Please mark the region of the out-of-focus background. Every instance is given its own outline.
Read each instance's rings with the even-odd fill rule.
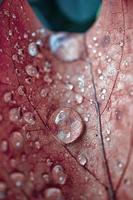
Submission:
[[[82,32],[84,32],[90,28],[96,20],[99,14],[102,3],[102,0],[29,0],[29,2],[33,8],[37,15],[45,26],[52,30],[57,31]]]

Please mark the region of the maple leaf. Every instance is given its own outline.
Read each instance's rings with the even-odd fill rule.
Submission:
[[[49,31],[44,28],[36,18],[26,0],[4,0],[0,6],[0,27],[1,31],[0,48],[0,130],[0,199],[13,200],[11,199],[52,200],[90,200],[118,200],[133,199],[132,191],[133,179],[132,171],[133,167],[132,149],[133,137],[132,139],[133,129],[132,113],[133,107],[133,86],[132,82],[133,78],[132,61],[132,9],[133,5],[132,1],[126,0],[116,1],[104,1],[102,11],[98,20],[91,30],[83,34],[55,33]]]

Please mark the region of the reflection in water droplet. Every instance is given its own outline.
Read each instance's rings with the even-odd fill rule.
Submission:
[[[36,43],[32,42],[33,43],[30,43],[28,47],[28,51],[31,57],[32,56],[35,57],[33,56],[37,56],[38,52],[38,49]]]
[[[6,199],[6,193],[7,187],[5,183],[6,182],[0,181],[0,200],[5,199]]]
[[[15,183],[16,187],[22,187],[24,183],[25,179],[24,173],[23,175],[21,172],[15,172],[13,173],[12,173],[10,177],[11,177],[11,180]]]
[[[26,66],[25,69],[26,72],[29,76],[38,78],[39,76],[39,74],[37,68],[32,65],[30,65],[30,64]]]
[[[62,109],[57,115],[55,119],[55,123],[58,124],[65,120],[66,116],[66,114]]]
[[[19,150],[23,148],[24,143],[24,139],[21,133],[17,131],[16,131],[12,132],[12,133],[10,137],[10,143],[13,148],[17,150]]]
[[[9,119],[13,122],[18,122],[16,121],[20,120],[21,114],[21,109],[19,106],[18,108],[14,108],[10,109],[9,114]]]
[[[49,188],[45,190],[44,194],[45,200],[64,200],[64,198],[61,190],[58,188],[52,187],[54,188]]]
[[[63,108],[61,109],[57,109],[51,116],[49,122],[49,124],[51,128],[55,133],[57,138],[62,142],[66,144],[72,143],[73,142],[79,138],[79,137],[82,133],[83,129],[83,123],[81,118],[79,114],[74,110],[70,108]]]
[[[81,154],[79,155],[78,156],[78,161],[80,164],[80,165],[84,166],[87,162],[87,160],[85,156],[86,155]]]
[[[31,125],[34,125],[35,123],[35,118],[33,113],[31,112],[26,112],[23,114],[23,118],[25,121],[26,122]]]
[[[55,182],[56,183],[62,185],[64,185],[66,181],[67,176],[64,171],[64,170],[61,165],[57,165],[53,167],[52,171],[52,175],[53,179]]]

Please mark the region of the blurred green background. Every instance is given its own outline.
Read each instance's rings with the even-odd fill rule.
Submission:
[[[79,32],[84,32],[90,28],[96,20],[99,14],[102,2],[102,0],[29,0],[29,2],[44,25],[50,29],[56,31],[60,31]]]

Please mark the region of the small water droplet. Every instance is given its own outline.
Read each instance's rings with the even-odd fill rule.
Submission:
[[[48,167],[52,166],[53,162],[50,158],[47,158],[46,162]]]
[[[25,179],[24,173],[23,175],[21,172],[13,172],[10,176],[12,181],[15,183],[16,187],[22,187],[24,183]]]
[[[48,184],[50,182],[50,178],[48,174],[43,174],[42,177],[45,183]]]
[[[39,150],[41,147],[41,143],[39,141],[35,141],[35,147]]]
[[[0,200],[5,199],[6,199],[6,194],[7,186],[5,182],[1,181],[0,182]]]
[[[46,189],[44,193],[44,196],[45,200],[64,200],[64,199],[61,189],[53,187],[52,189],[52,187],[47,189]]]
[[[20,120],[21,116],[21,109],[19,106],[18,108],[14,108],[10,109],[9,114],[9,119],[13,122],[18,122],[16,121]]]
[[[110,137],[106,137],[106,141],[109,142],[111,141]]]
[[[75,95],[76,101],[79,105],[80,104],[83,102],[83,97],[79,94],[77,94]]]
[[[33,42],[29,44],[28,49],[29,54],[34,57],[35,55],[36,57],[38,53],[38,49],[36,43]]]
[[[44,72],[50,72],[51,70],[52,65],[51,64],[49,61],[46,61],[44,65]]]
[[[72,84],[68,83],[67,82],[66,87],[68,90],[72,90],[74,86]]]
[[[10,137],[10,143],[13,148],[17,150],[19,150],[23,148],[24,144],[24,139],[21,133],[17,131],[16,131],[12,132],[12,133]]]
[[[25,121],[26,122],[31,125],[34,125],[35,123],[35,118],[33,113],[31,112],[26,112],[23,114],[23,118]]]
[[[22,85],[21,84],[18,88],[18,93],[21,97],[22,96],[26,94],[26,88]]]
[[[3,97],[5,103],[8,103],[12,101],[13,97],[13,93],[11,92],[6,92]]]
[[[123,47],[124,45],[123,41],[122,40],[119,44],[120,47]]]
[[[0,149],[2,152],[6,152],[8,149],[8,142],[6,140],[2,140],[0,145]]]
[[[23,37],[25,38],[23,39],[27,39],[28,38],[28,34],[26,33],[24,33]]]
[[[30,64],[26,66],[25,69],[26,72],[29,76],[38,78],[39,76],[39,74],[37,68],[32,65],[30,65]]]
[[[41,88],[40,95],[41,97],[45,98],[47,96],[48,92],[48,88],[43,88],[42,90]]]
[[[52,128],[54,133],[55,132],[57,138],[62,142],[66,144],[72,143],[73,142],[78,139],[80,135],[81,136],[83,129],[83,123],[81,118],[79,114],[74,110],[70,108],[63,108],[61,109],[57,109],[51,116],[49,122],[49,126],[50,124],[51,130]]]
[[[85,156],[86,155],[81,154],[79,155],[78,156],[78,161],[80,164],[80,165],[84,166],[87,162],[87,160]]]
[[[64,170],[61,165],[57,165],[53,167],[52,172],[52,176],[55,183],[62,185],[64,185],[66,181],[67,177],[67,176],[64,171]]]
[[[119,168],[123,168],[123,166],[122,162],[118,161],[117,164],[117,165]]]

